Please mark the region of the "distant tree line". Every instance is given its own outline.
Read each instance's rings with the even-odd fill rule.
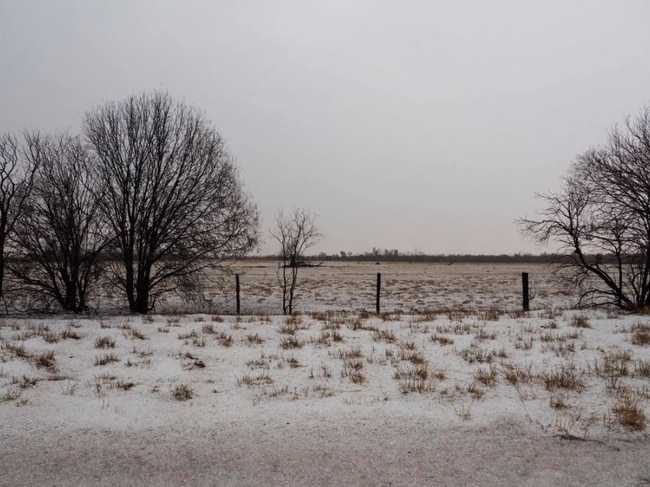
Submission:
[[[90,297],[100,289],[119,290],[130,312],[146,313],[153,309],[158,299],[168,293],[197,293],[207,270],[218,267],[225,258],[243,255],[255,247],[259,238],[259,221],[257,209],[242,186],[235,163],[225,148],[224,140],[199,111],[182,103],[177,103],[164,91],[130,97],[118,103],[110,102],[87,112],[80,135],[59,134],[47,135],[28,131],[0,136],[0,294],[6,306],[46,310],[54,307],[71,312],[87,311]]]
[[[435,254],[413,253],[408,252],[402,253],[396,250],[379,251],[375,250],[363,253],[356,253],[343,251],[333,254],[322,253],[304,257],[311,262],[332,262],[336,261],[347,262],[374,262],[451,263],[540,263],[545,264],[562,263],[572,259],[569,255],[564,256],[550,253],[534,254],[500,254],[496,255],[484,254]],[[247,255],[243,259],[258,260],[273,260],[278,258],[274,255]],[[595,261],[600,260],[607,260],[609,256],[598,255],[588,256],[588,259]]]

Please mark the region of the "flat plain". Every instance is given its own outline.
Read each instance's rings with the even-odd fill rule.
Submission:
[[[572,301],[570,290],[566,289],[554,267],[546,264],[487,264],[441,263],[367,262],[316,262],[316,266],[300,268],[296,293],[297,309],[304,311],[375,311],[377,273],[381,273],[381,310],[389,312],[424,313],[430,311],[461,308],[473,310],[499,309],[503,311],[521,309],[522,301],[522,272],[529,273],[533,308],[570,308]],[[235,303],[235,281],[232,274],[239,274],[241,286],[241,311],[246,314],[281,313],[281,296],[278,281],[278,262],[263,260],[238,262],[231,266],[231,274],[217,273],[205,286],[205,295],[214,309],[233,314]],[[183,306],[177,301],[169,300],[172,306]]]

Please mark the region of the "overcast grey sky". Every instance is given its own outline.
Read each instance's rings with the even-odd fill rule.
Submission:
[[[539,209],[534,193],[557,189],[575,155],[604,141],[609,128],[650,102],[650,2],[646,0],[523,1],[512,0],[216,1],[122,0],[102,1],[0,0],[0,132],[26,129],[78,131],[84,113],[99,103],[154,89],[167,89],[175,98],[202,109],[227,140],[247,188],[258,204],[263,218],[264,253],[276,250],[267,232],[278,210],[304,206],[316,213],[324,237],[315,252],[364,251],[375,247],[432,253],[502,253],[550,251],[523,240],[513,220]]]

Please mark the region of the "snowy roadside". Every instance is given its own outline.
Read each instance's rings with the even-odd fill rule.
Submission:
[[[645,422],[650,410],[650,345],[645,342],[650,326],[648,317],[566,312],[499,315],[489,312],[475,314],[460,312],[427,315],[320,313],[285,318],[278,316],[224,317],[206,315],[56,319],[4,319],[0,324],[0,468],[2,485],[559,485],[646,485],[650,482],[649,441]]]
[[[647,485],[650,480],[649,443],[647,439],[613,440],[607,443],[563,440],[520,423],[501,421],[481,428],[470,424],[442,425],[433,423],[426,417],[375,407],[350,410],[344,414],[312,414],[308,411],[298,411],[297,402],[282,410],[287,416],[242,419],[233,411],[233,419],[201,427],[171,420],[168,425],[132,431],[99,427],[77,429],[74,425],[60,430],[42,430],[2,433],[0,451],[1,485],[126,486],[333,485],[383,485],[488,486],[509,485],[542,487],[559,485],[624,486]]]

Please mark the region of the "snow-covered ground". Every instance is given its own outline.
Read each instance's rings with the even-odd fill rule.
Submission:
[[[277,453],[277,439],[287,437],[313,454],[308,461],[334,470],[345,448],[377,448],[382,441],[388,452],[411,445],[421,461],[450,456],[443,444],[428,450],[421,436],[443,438],[466,446],[450,458],[458,460],[477,447],[483,454],[499,447],[505,455],[526,455],[518,449],[546,443],[546,449],[583,449],[582,442],[597,452],[639,451],[640,458],[627,468],[628,481],[650,477],[650,467],[642,461],[649,445],[645,428],[650,392],[650,345],[644,343],[650,328],[649,317],[542,311],[524,315],[467,314],[459,312],[436,315],[385,315],[318,313],[290,317],[206,315],[53,319],[4,319],[0,327],[0,406],[3,461],[15,466],[23,450],[45,445],[42,455],[52,454],[61,444],[86,445],[75,459],[121,444],[120,450],[152,438],[140,447],[156,457],[156,443],[172,452],[186,443],[188,451],[220,452],[210,465],[221,465],[225,484],[259,480],[266,475],[281,483],[315,478],[285,476],[280,456],[275,477],[262,468],[259,447]],[[39,454],[31,452],[32,460],[19,469],[28,485],[40,471]],[[417,483],[418,468],[392,478],[399,464],[386,468],[394,483]],[[482,479],[459,473],[445,482],[451,486]],[[321,457],[331,443],[323,444],[323,437],[342,442],[344,449]],[[152,484],[174,484],[174,470],[166,477],[152,477]],[[210,444],[208,432],[224,434],[217,447]],[[495,444],[479,448],[487,433]],[[371,459],[358,457],[347,461],[366,465]],[[66,479],[72,484],[83,483],[81,474]],[[493,482],[509,478],[490,470]],[[221,463],[232,456],[232,472]],[[349,477],[362,483],[374,477]],[[138,468],[131,481],[142,480]],[[200,449],[191,439],[202,438]],[[13,483],[4,473],[3,483]],[[57,460],[70,463],[71,456]]]
[[[234,317],[218,315],[112,316],[101,318],[5,318],[0,323],[0,470],[1,485],[244,485],[248,484],[397,485],[645,485],[650,482],[649,443],[645,421],[650,413],[650,317],[551,309],[500,315],[493,311],[374,315],[362,312],[317,312],[288,317],[263,315]]]

